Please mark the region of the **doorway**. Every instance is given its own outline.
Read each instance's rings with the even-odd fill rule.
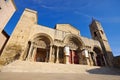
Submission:
[[[105,66],[105,61],[103,57],[104,57],[103,53],[102,52],[98,47],[94,47],[93,51],[96,53],[96,60],[97,66]]]
[[[48,60],[48,54],[46,49],[38,48],[37,47],[37,52],[35,57],[35,61],[38,62],[47,62]]]
[[[79,56],[77,52],[73,50],[70,50],[70,54],[69,61],[71,64],[79,64]]]

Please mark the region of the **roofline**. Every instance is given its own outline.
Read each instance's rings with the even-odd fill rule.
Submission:
[[[89,23],[89,27],[95,22],[96,24],[96,22],[100,23],[100,21],[96,19],[92,18],[92,20],[90,24]]]
[[[24,11],[29,12],[36,15],[36,20],[37,22],[35,23],[38,23],[38,16],[37,11],[27,8],[25,8],[23,12],[26,12]]]
[[[25,11],[31,12],[37,14],[37,11],[31,9],[25,8],[24,12]]]
[[[70,24],[56,24],[55,27],[55,29],[57,25],[69,25],[71,28],[80,32],[80,30],[79,30],[75,27],[74,27]]]

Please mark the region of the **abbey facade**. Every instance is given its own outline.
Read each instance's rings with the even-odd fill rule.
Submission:
[[[112,52],[110,48],[109,44],[104,31],[99,21],[95,20],[94,19],[90,25],[89,25],[92,37],[92,39],[89,39],[85,37],[81,36],[80,31],[76,29],[76,28],[69,24],[56,24],[55,28],[54,29],[46,27],[47,26],[38,25],[37,22],[37,12],[29,9],[25,9],[13,32],[4,49],[1,55],[0,60],[9,63],[15,60],[31,61],[36,62],[48,62],[52,63],[69,64],[81,64],[95,66],[112,66],[112,62],[113,58]]]

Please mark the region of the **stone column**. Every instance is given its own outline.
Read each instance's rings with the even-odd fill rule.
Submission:
[[[73,50],[71,51],[72,53],[71,52],[72,56],[72,64],[74,64],[74,58],[75,54]]]
[[[107,66],[107,63],[105,58],[103,54],[104,63],[105,61],[105,66]]]
[[[57,52],[56,59],[56,63],[59,63],[59,47],[57,47]]]
[[[55,47],[53,47],[52,50],[51,60],[54,64],[55,58]]]
[[[65,56],[64,57],[64,61],[66,64],[70,64],[69,59],[70,54],[70,50],[69,47],[66,46],[64,49]]]
[[[45,62],[48,62],[48,56],[49,58],[48,50],[46,50],[46,55]]]
[[[95,52],[92,53],[94,53],[94,57],[93,55],[95,62],[96,67],[98,65],[97,62],[96,58],[97,56]]]
[[[83,53],[85,54],[86,60],[88,65],[90,65],[89,56],[88,50],[85,50],[84,48]]]
[[[91,67],[92,66],[94,66],[94,62],[92,58],[92,56],[89,52],[89,58]]]
[[[69,59],[69,55],[65,55],[65,62],[66,64],[70,64]]]
[[[50,45],[50,49],[49,58],[49,62],[52,62],[52,45]]]
[[[35,61],[35,58],[37,49],[38,48],[34,47],[32,57],[32,61]]]
[[[33,50],[33,44],[32,42],[29,50],[27,61],[28,60],[29,61],[31,59]]]

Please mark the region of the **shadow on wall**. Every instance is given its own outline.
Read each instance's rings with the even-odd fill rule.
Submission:
[[[114,67],[115,67],[120,69],[120,56],[116,56],[115,58],[114,56]]]
[[[120,69],[114,68],[104,67],[100,67],[102,68],[97,68],[89,70],[86,71],[91,74],[96,74],[109,75],[120,75]]]

